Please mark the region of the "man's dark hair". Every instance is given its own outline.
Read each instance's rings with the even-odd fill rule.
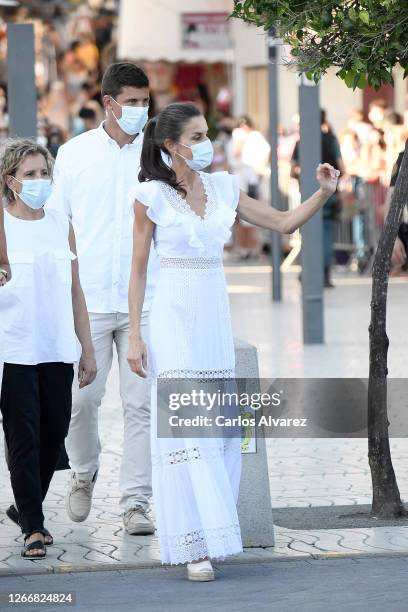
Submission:
[[[130,62],[117,62],[110,65],[104,73],[101,86],[101,96],[108,95],[115,98],[121,93],[122,88],[128,86],[138,88],[149,87],[149,81],[145,72],[138,66]]]

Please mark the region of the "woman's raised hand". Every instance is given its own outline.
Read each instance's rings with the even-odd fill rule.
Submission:
[[[135,373],[144,378],[146,378],[147,364],[147,349],[145,344],[142,339],[138,339],[134,340],[130,339],[129,342],[129,347],[127,360],[129,364],[131,371]]]
[[[336,169],[328,163],[324,163],[318,165],[316,172],[316,177],[318,181],[323,192],[331,195],[335,192],[340,174],[340,171]]]

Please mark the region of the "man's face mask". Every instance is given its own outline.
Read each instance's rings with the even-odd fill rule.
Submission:
[[[120,128],[128,135],[135,135],[141,132],[147,123],[149,107],[145,106],[141,107],[120,105],[112,96],[110,96],[112,100],[122,108],[122,116],[118,119],[111,108],[112,113]]]

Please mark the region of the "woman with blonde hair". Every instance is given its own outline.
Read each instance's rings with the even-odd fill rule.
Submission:
[[[12,276],[11,280],[0,289],[0,330],[3,349],[0,359],[4,363],[0,402],[5,436],[8,452],[8,461],[15,504],[6,513],[21,527],[24,537],[23,557],[30,559],[46,556],[46,546],[53,543],[52,535],[44,528],[43,502],[49,487],[69,425],[71,410],[71,390],[74,372],[73,365],[78,359],[78,340],[82,349],[79,364],[79,383],[82,387],[91,383],[97,375],[86,304],[79,279],[74,232],[68,218],[58,211],[43,209],[51,190],[52,158],[46,149],[33,141],[25,139],[11,139],[5,143],[0,162],[0,190],[6,205],[4,212],[4,225]]]

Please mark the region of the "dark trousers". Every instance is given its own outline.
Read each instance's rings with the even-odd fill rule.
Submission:
[[[323,256],[324,268],[330,268],[333,262],[333,253],[334,231],[334,220],[328,219],[323,218]]]
[[[43,528],[44,518],[42,508],[42,503],[46,495],[60,455],[63,443],[68,431],[71,414],[72,398],[72,385],[74,373],[73,365],[58,362],[33,365],[4,364],[0,403],[0,407],[3,417],[3,425],[8,451],[8,459],[11,483],[23,533],[29,533]]]

